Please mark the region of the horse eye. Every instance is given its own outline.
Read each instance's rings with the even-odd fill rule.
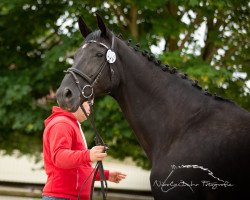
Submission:
[[[99,52],[97,53],[96,54],[97,57],[102,57],[103,55],[103,54]]]

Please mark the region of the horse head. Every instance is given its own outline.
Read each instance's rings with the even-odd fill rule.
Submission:
[[[114,85],[115,79],[113,76],[114,72],[113,66],[117,64],[117,59],[115,51],[115,36],[106,26],[103,21],[101,17],[97,14],[96,16],[99,29],[93,32],[89,29],[83,19],[79,17],[78,24],[82,35],[85,39],[82,46],[77,50],[74,56],[74,62],[73,66],[66,70],[66,74],[62,81],[60,86],[57,91],[56,95],[59,106],[71,112],[75,112],[78,108],[84,101],[93,99],[94,97],[110,93]]]

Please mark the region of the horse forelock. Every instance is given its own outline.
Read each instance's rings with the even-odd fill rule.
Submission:
[[[101,37],[101,31],[99,30],[97,30],[91,33],[86,37],[84,42],[86,42],[86,43],[92,40],[94,40],[99,41]]]

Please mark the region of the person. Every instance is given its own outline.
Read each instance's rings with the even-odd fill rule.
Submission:
[[[43,156],[45,171],[47,175],[47,180],[42,193],[42,200],[77,200],[79,194],[81,200],[89,200],[90,197],[91,185],[94,173],[90,174],[93,171],[92,162],[101,161],[108,155],[104,151],[104,146],[95,146],[88,150],[85,137],[82,131],[80,123],[87,119],[80,107],[76,112],[68,112],[54,105],[52,113],[44,122],[45,126],[43,137]],[[118,183],[127,176],[126,175],[118,171],[103,170],[107,181]],[[88,102],[84,102],[83,106],[89,116],[90,113],[90,107]],[[95,180],[100,180],[100,172],[98,172]],[[91,177],[87,180],[88,175]]]

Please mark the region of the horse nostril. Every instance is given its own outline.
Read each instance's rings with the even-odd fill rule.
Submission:
[[[64,92],[64,98],[70,99],[72,97],[72,93],[70,89],[65,89]]]

